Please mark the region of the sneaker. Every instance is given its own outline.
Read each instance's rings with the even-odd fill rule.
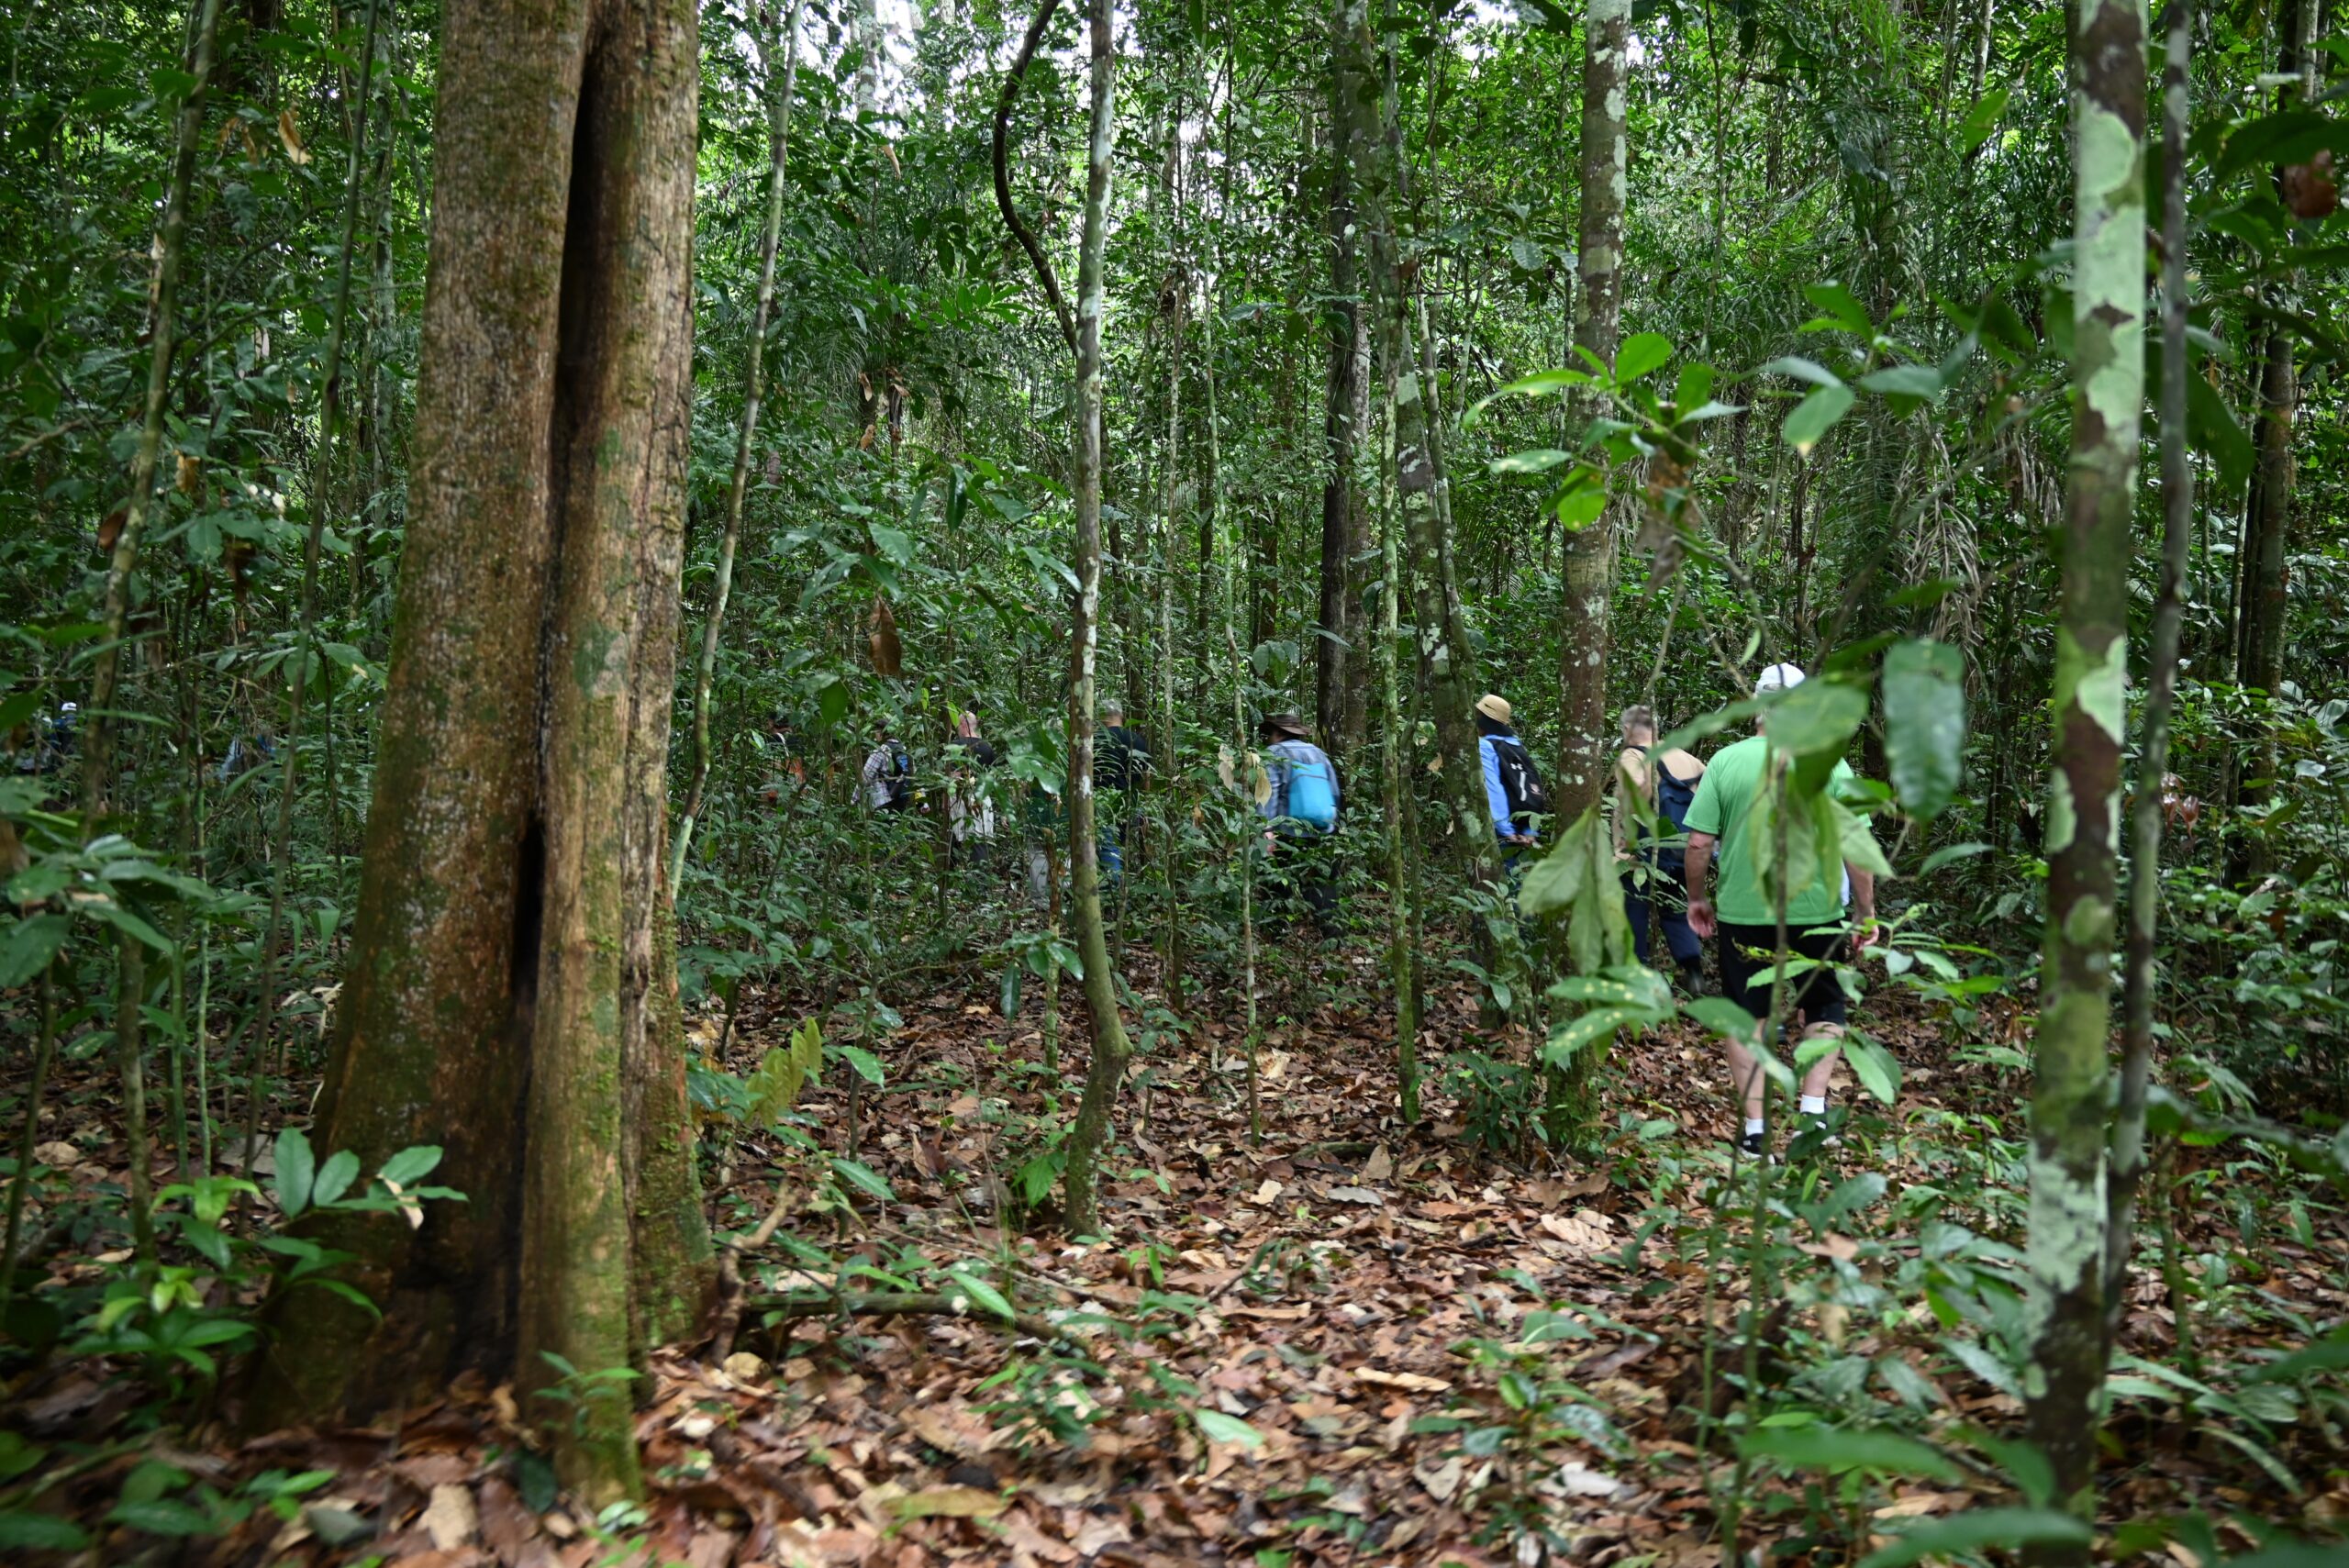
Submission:
[[[1748,1132],[1741,1135],[1737,1140],[1737,1149],[1742,1155],[1751,1158],[1766,1158],[1765,1134],[1762,1132]]]

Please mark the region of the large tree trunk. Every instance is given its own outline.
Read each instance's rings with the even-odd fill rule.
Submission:
[[[1356,483],[1356,453],[1367,423],[1370,339],[1362,302],[1349,131],[1353,119],[1343,101],[1342,39],[1333,39],[1329,232],[1331,252],[1324,433],[1326,462],[1322,505],[1316,673],[1316,718],[1324,747],[1342,760],[1359,744],[1364,719],[1362,632],[1355,628],[1354,559],[1364,549],[1366,500]]]
[[[1422,667],[1442,755],[1442,781],[1455,851],[1475,881],[1493,884],[1500,873],[1497,842],[1486,807],[1473,706],[1477,694],[1475,655],[1455,583],[1447,570],[1449,549],[1439,505],[1426,406],[1410,326],[1410,304],[1394,219],[1401,153],[1392,98],[1382,91],[1365,0],[1337,0],[1335,28],[1341,49],[1341,83],[1361,226],[1369,238],[1370,279],[1379,362],[1394,390],[1395,483],[1406,544],[1422,568],[1413,573],[1414,610]]]
[[[1085,1088],[1068,1143],[1065,1190],[1066,1220],[1073,1236],[1098,1232],[1097,1164],[1130,1051],[1119,1012],[1099,892],[1092,750],[1101,556],[1103,352],[1101,340],[1109,194],[1115,140],[1111,0],[1091,0],[1089,6],[1091,105],[1086,192],[1078,284],[1074,484],[1077,515],[1076,569],[1079,584],[1072,651],[1074,666],[1070,690],[1068,805],[1071,838],[1071,873],[1085,994],[1092,1022],[1093,1046]]]
[[[445,1147],[440,1177],[470,1201],[431,1207],[420,1230],[381,1217],[333,1237],[357,1256],[350,1274],[384,1309],[380,1322],[306,1295],[264,1371],[256,1414],[358,1418],[429,1394],[466,1367],[517,1381],[528,1418],[547,1425],[565,1479],[599,1499],[638,1485],[626,1398],[590,1400],[584,1419],[540,1395],[555,1378],[548,1352],[586,1374],[622,1366],[689,1324],[707,1291],[708,1246],[694,1176],[662,851],[689,411],[691,209],[697,89],[696,13],[683,0],[573,0],[550,6],[463,0],[444,13],[433,246],[422,340],[409,519],[361,902],[315,1142],[375,1162],[412,1143]]]
[[[2046,841],[2050,875],[2032,1116],[2028,1326],[2033,1364],[2031,1428],[2053,1464],[2059,1499],[2084,1509],[2090,1496],[2104,1385],[2103,1263],[2106,1251],[2108,1055],[2128,642],[2128,565],[2143,395],[2145,25],[2143,0],[2082,0],[2072,41],[2076,152],[2075,415],[2065,525],[2061,537],[2062,595],[2053,698],[2054,761]]]
[[[1580,152],[1579,272],[1583,306],[1575,343],[1605,363],[1613,364],[1620,336],[1624,211],[1627,189],[1626,74],[1631,0],[1591,0],[1586,17]],[[1567,537],[1564,555],[1560,641],[1561,725],[1559,763],[1551,800],[1559,823],[1574,822],[1602,797],[1610,769],[1613,732],[1608,721],[1609,616],[1616,578],[1615,530],[1605,515]]]

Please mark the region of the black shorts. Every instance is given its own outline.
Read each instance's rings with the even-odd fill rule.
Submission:
[[[1819,960],[1819,964],[1787,975],[1785,1006],[1788,1018],[1799,1015],[1808,1024],[1832,1023],[1841,1026],[1846,1021],[1846,997],[1831,965],[1844,951],[1844,933],[1833,930],[1809,931],[1790,927],[1787,939],[1792,956]],[[1774,981],[1776,934],[1774,926],[1720,923],[1718,934],[1718,953],[1724,997],[1740,1005],[1758,1020],[1768,1017]]]

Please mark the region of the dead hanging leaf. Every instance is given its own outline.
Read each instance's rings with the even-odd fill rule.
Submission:
[[[277,123],[280,139],[290,161],[297,166],[306,166],[312,160],[303,142],[291,107],[281,111]]]
[[[192,495],[195,493],[199,484],[202,469],[202,460],[192,453],[181,452],[176,455],[176,484],[179,493]]]
[[[1260,806],[1269,801],[1272,792],[1272,781],[1258,753],[1252,750],[1246,755],[1247,774],[1252,798]]]
[[[127,508],[117,508],[101,520],[96,530],[97,548],[102,551],[112,552],[127,520]]]
[[[2333,152],[2329,149],[2320,150],[2307,163],[2287,166],[2282,174],[2282,191],[2286,204],[2298,217],[2313,220],[2327,217],[2338,209],[2340,199]]]
[[[859,450],[869,450],[875,444],[877,426],[869,422],[863,432],[859,441]]]
[[[892,165],[894,172],[902,177],[902,167],[894,143],[885,143],[885,151]]]
[[[885,677],[896,678],[902,673],[902,649],[892,611],[885,598],[876,595],[870,624],[869,641],[872,662],[876,673]]]

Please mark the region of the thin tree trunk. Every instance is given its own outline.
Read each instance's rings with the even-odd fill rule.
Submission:
[[[711,715],[715,670],[740,535],[752,453],[763,401],[763,346],[774,302],[776,259],[787,168],[788,134],[796,65],[800,0],[792,0],[782,25],[785,60],[770,107],[772,153],[752,328],[746,352],[744,406],[740,423],[719,554],[696,667],[693,722],[695,768],[676,830],[668,878],[668,895],[673,901],[679,888],[711,768]]]
[[[2128,566],[2143,390],[2145,22],[2142,0],[2081,0],[2072,40],[2076,146],[2075,413],[2066,517],[2061,545],[2062,595],[2053,701],[2054,762],[2047,829],[2048,910],[2032,1101],[2026,1324],[2033,1362],[2031,1429],[2052,1462],[2059,1501],[2083,1513],[2088,1508],[2104,1400],[2104,1262],[2106,1254],[2108,1051],[2128,644]]]
[[[1579,282],[1582,307],[1575,344],[1606,364],[1613,364],[1619,340],[1628,156],[1625,100],[1631,0],[1591,0],[1586,17],[1580,153]],[[1600,800],[1610,773],[1612,730],[1608,722],[1609,624],[1617,566],[1613,519],[1605,515],[1565,537],[1562,582],[1560,637],[1561,747],[1552,800],[1557,822],[1573,823]]]
[[[1098,1233],[1097,1166],[1130,1048],[1121,1020],[1101,906],[1092,753],[1101,564],[1101,492],[1103,363],[1101,331],[1105,295],[1105,258],[1115,136],[1111,0],[1089,0],[1090,117],[1085,200],[1079,263],[1074,477],[1077,520],[1076,569],[1079,584],[1072,646],[1074,665],[1069,710],[1069,807],[1073,893],[1085,994],[1092,1021],[1093,1045],[1084,1091],[1069,1138],[1064,1195],[1067,1227],[1073,1236]]]
[[[1404,697],[1397,650],[1399,635],[1398,611],[1403,567],[1398,545],[1397,510],[1390,476],[1394,472],[1395,392],[1391,376],[1384,388],[1379,519],[1382,573],[1378,628],[1378,666],[1382,695],[1381,787],[1389,908],[1388,950],[1389,979],[1395,994],[1396,1049],[1402,1118],[1407,1125],[1418,1122],[1420,1109],[1417,995],[1414,981],[1414,906],[1406,795]]]
[[[1475,881],[1492,886],[1501,873],[1497,845],[1486,801],[1473,706],[1476,692],[1474,655],[1456,587],[1442,569],[1449,555],[1430,450],[1427,412],[1409,322],[1411,311],[1392,213],[1400,150],[1392,96],[1382,91],[1365,0],[1337,0],[1335,28],[1345,56],[1342,95],[1352,112],[1348,135],[1362,225],[1369,239],[1370,273],[1379,359],[1395,388],[1394,432],[1396,486],[1403,532],[1413,555],[1431,568],[1414,574],[1415,612],[1420,657],[1442,756],[1442,781],[1455,851]]]
[[[2185,607],[2184,587],[2193,518],[2192,473],[2187,441],[2189,360],[2185,168],[2189,121],[2189,65],[2194,6],[2190,0],[2172,0],[2168,9],[2164,94],[2162,272],[2164,317],[2159,432],[2164,523],[2163,564],[2154,616],[2133,814],[2124,998],[2124,1043],[2117,1111],[2112,1133],[2104,1281],[2107,1354],[2115,1338],[2133,1238],[2136,1196],[2146,1168],[2146,1107],[2154,1050],[2155,955],[2163,830],[2162,800]]]
[[[208,81],[212,72],[219,0],[202,0],[188,56],[188,72],[194,79],[179,111],[173,160],[158,246],[149,371],[139,438],[133,455],[122,522],[114,538],[104,592],[104,632],[95,656],[82,740],[82,784],[84,839],[94,838],[109,807],[115,767],[113,746],[122,639],[127,627],[130,588],[142,528],[152,497],[161,442],[164,407],[176,339],[177,286],[184,243],[189,191],[194,178]]]
[[[1330,245],[1330,303],[1327,310],[1328,350],[1324,423],[1325,473],[1322,501],[1316,657],[1316,719],[1324,748],[1342,760],[1358,736],[1348,728],[1350,663],[1358,662],[1353,630],[1351,562],[1361,547],[1362,523],[1355,457],[1364,423],[1368,385],[1368,331],[1360,298],[1361,284],[1348,128],[1353,117],[1343,101],[1345,76],[1341,68],[1344,41],[1333,39],[1330,106],[1331,146],[1328,225]]]

